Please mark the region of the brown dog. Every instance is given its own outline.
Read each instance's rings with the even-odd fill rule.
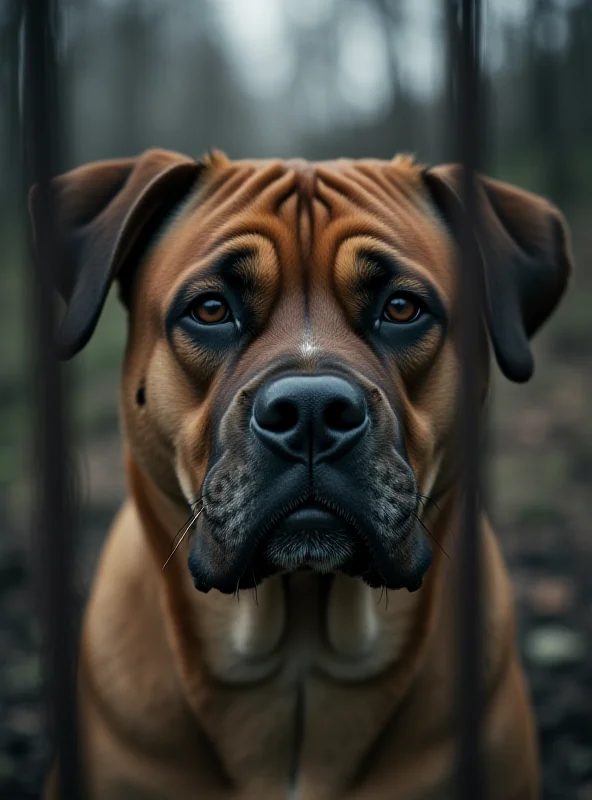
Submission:
[[[460,466],[455,449],[459,364],[455,336],[455,224],[460,176],[457,167],[421,168],[410,159],[320,162],[232,161],[217,153],[200,162],[155,149],[136,159],[90,164],[56,179],[70,255],[59,288],[67,304],[61,335],[66,358],[78,352],[91,336],[112,280],[117,279],[129,316],[129,336],[123,369],[121,403],[130,494],[108,537],[86,615],[81,652],[80,695],[88,798],[137,798],[439,800],[453,797],[457,728],[455,718],[455,558]],[[488,341],[505,375],[526,381],[533,369],[528,340],[554,309],[567,283],[571,262],[566,228],[560,213],[546,201],[493,180],[479,179],[485,229],[481,244],[486,287],[480,378],[485,396],[489,376]],[[485,576],[484,748],[489,796],[501,800],[535,799],[538,793],[536,733],[516,649],[511,587],[495,538],[484,520],[482,530]],[[162,568],[188,515],[194,523],[175,556]]]

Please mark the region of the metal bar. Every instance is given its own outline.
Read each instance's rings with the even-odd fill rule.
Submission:
[[[47,685],[47,708],[51,739],[57,758],[59,781],[59,797],[76,800],[82,796],[79,766],[76,697],[76,642],[73,611],[73,510],[68,480],[69,448],[67,418],[67,389],[57,355],[57,323],[54,296],[56,271],[64,258],[56,223],[55,202],[51,179],[58,171],[61,139],[56,44],[57,9],[51,0],[25,0],[23,145],[25,183],[37,185],[36,243],[32,254],[31,307],[28,315],[33,331],[34,422],[37,505],[33,548],[38,560],[37,572]]]
[[[460,306],[459,347],[462,362],[461,383],[461,452],[464,469],[464,483],[462,499],[459,602],[458,609],[458,642],[459,662],[457,695],[460,725],[460,743],[458,765],[458,796],[464,800],[473,800],[486,797],[481,762],[481,667],[482,657],[481,624],[480,504],[481,500],[481,402],[479,380],[479,334],[481,321],[482,269],[477,243],[478,215],[478,198],[475,171],[480,164],[480,143],[479,44],[480,0],[449,2],[449,34],[450,66],[456,68],[454,122],[458,159],[463,165],[462,192],[464,213],[460,242],[461,248],[458,297]]]

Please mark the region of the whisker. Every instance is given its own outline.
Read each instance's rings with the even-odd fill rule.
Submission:
[[[442,510],[440,505],[428,495],[423,495],[417,492],[416,495],[422,501],[430,503],[435,506],[437,510],[441,512]],[[456,536],[454,530],[449,527],[444,528],[448,534],[449,533],[452,537],[452,538],[456,540]]]
[[[251,567],[254,583],[253,591],[255,600],[255,604],[258,606],[258,595],[256,578],[253,567]]]
[[[186,534],[188,530],[194,522],[197,517],[196,513],[194,512],[188,521],[178,532],[174,538],[172,543],[172,547],[175,548],[179,542],[179,539],[182,539]]]
[[[195,506],[202,502],[202,498],[197,498],[199,499],[189,505],[192,510],[192,514],[189,519],[187,523],[178,531],[173,540],[172,544],[173,548],[179,536],[185,535],[187,527],[192,525],[197,517],[195,515],[196,512],[193,510]]]
[[[417,497],[425,502],[428,502],[435,506],[441,512],[441,508],[439,504],[429,496],[418,493],[415,493]]]
[[[381,586],[381,590],[380,595],[377,602],[377,606],[381,604],[379,603],[383,600],[382,599],[384,592],[385,587],[384,586]]]
[[[429,530],[417,514],[414,514],[415,518],[430,537],[438,546],[447,558],[450,560],[450,556],[449,555],[440,543],[436,538]]]
[[[163,572],[168,564],[183,541],[185,537],[195,522],[204,510],[205,506],[204,506],[194,513],[188,523],[181,529],[180,536],[178,539],[171,552],[164,564],[161,570]],[[179,533],[178,535],[174,538],[179,537]]]

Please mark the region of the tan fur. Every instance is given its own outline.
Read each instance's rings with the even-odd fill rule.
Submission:
[[[138,268],[132,289],[129,337],[123,371],[121,402],[130,495],[111,529],[96,576],[85,619],[81,656],[80,695],[88,798],[101,800],[122,798],[352,800],[452,800],[458,729],[455,724],[458,531],[458,496],[453,457],[459,364],[450,330],[443,339],[435,330],[404,359],[385,365],[355,331],[353,321],[360,302],[355,281],[368,270],[360,253],[369,245],[395,257],[405,268],[405,289],[429,279],[455,318],[454,243],[422,187],[421,169],[405,156],[390,162],[233,162],[216,153],[205,161],[205,176]],[[397,391],[411,464],[421,492],[438,499],[438,505],[427,506],[422,520],[440,544],[422,588],[415,593],[373,590],[359,580],[337,575],[326,597],[314,572],[269,578],[256,590],[233,595],[196,592],[186,565],[189,536],[163,573],[162,566],[206,475],[217,408],[234,408],[277,357],[287,353],[304,369],[314,370],[322,355],[342,357],[382,404],[387,393]],[[494,534],[483,519],[485,689],[484,760],[490,800],[535,800],[539,792],[535,726],[516,649],[512,589]],[[188,343],[178,331],[166,340],[162,320],[182,283],[211,288],[212,278],[202,278],[208,263],[238,243],[256,253],[241,267],[255,278],[257,330],[249,346],[232,365]],[[290,776],[297,725],[304,731],[296,771]],[[146,407],[137,407],[137,386],[145,386]],[[304,698],[302,720],[296,720],[297,696]],[[488,382],[488,359],[483,352],[483,386]],[[237,464],[237,470],[249,477],[249,464]],[[304,294],[310,311],[305,325]]]

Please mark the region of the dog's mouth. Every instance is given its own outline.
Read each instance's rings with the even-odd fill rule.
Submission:
[[[366,578],[370,582],[381,583],[378,575],[372,575],[372,560],[369,548],[362,533],[340,512],[315,501],[309,501],[289,511],[260,538],[252,559],[252,570],[255,575],[262,577],[275,573],[287,573],[302,570],[311,570],[323,573],[341,572]]]
[[[226,594],[252,588],[274,575],[310,570],[322,574],[340,573],[362,580],[372,588],[419,590],[432,556],[431,548],[420,530],[414,502],[414,485],[409,473],[401,470],[394,486],[377,476],[377,485],[385,487],[379,497],[375,488],[344,469],[337,471],[333,465],[320,464],[316,469],[315,482],[311,487],[304,469],[283,470],[278,486],[270,474],[263,494],[239,490],[229,497],[226,483],[206,485],[204,492],[204,513],[191,540],[188,565],[196,587],[203,592],[214,588]],[[277,503],[278,494],[284,501]]]

